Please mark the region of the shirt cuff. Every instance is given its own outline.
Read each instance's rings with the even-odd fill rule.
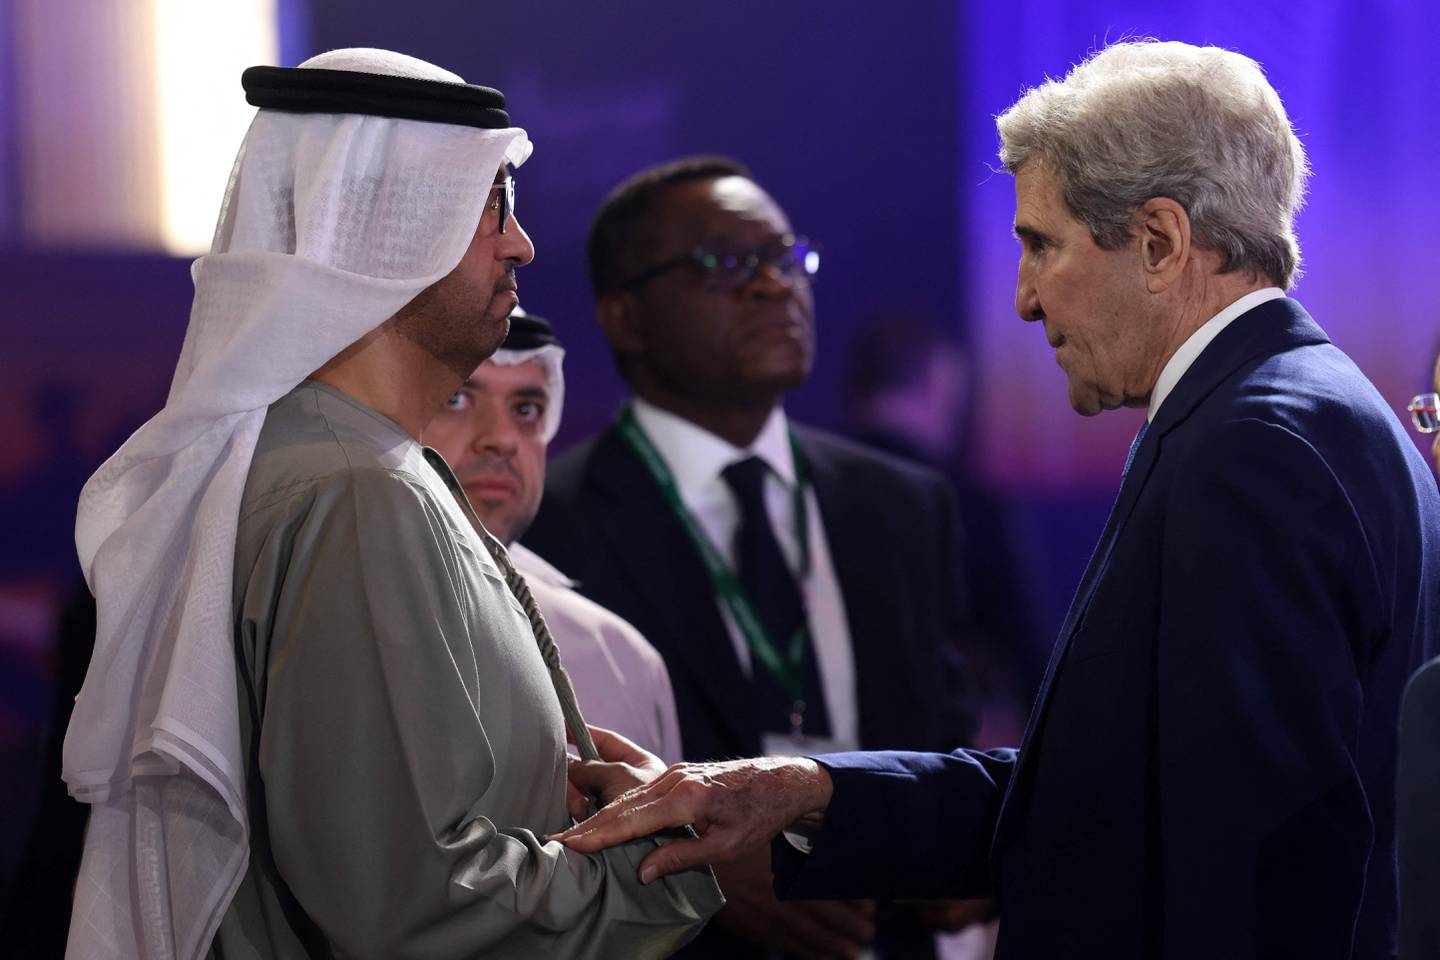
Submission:
[[[797,831],[791,830],[784,830],[783,835],[784,839],[789,843],[792,848],[802,854],[809,855],[813,850],[813,838]]]

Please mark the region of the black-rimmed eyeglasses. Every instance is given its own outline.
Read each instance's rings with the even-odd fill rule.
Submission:
[[[1440,431],[1440,394],[1432,392],[1415,396],[1411,401],[1407,409],[1411,416],[1412,422],[1416,430],[1422,433],[1428,434]]]
[[[700,271],[705,289],[715,291],[733,291],[748,283],[762,266],[771,267],[788,281],[816,276],[820,263],[820,247],[803,236],[785,235],[751,248],[719,250],[698,246],[683,254],[650,267],[629,278],[621,285],[627,289],[633,289],[678,266],[691,265]]]

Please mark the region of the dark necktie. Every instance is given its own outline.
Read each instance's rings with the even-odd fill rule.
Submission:
[[[753,456],[725,467],[721,475],[735,496],[741,513],[733,544],[735,561],[741,585],[778,653],[784,657],[796,632],[806,624],[806,612],[802,595],[777,540],[766,508],[764,486],[769,469],[763,459]],[[780,685],[752,656],[752,668],[759,696],[762,730],[789,730],[790,699]],[[828,719],[814,655],[812,650],[806,656],[804,679],[804,731],[810,735],[829,735]]]

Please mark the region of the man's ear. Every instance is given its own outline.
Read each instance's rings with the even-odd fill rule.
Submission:
[[[1163,292],[1179,280],[1189,259],[1191,242],[1191,226],[1187,212],[1177,201],[1166,197],[1157,197],[1148,201],[1141,207],[1138,215],[1141,263],[1147,286],[1151,294]]]
[[[596,308],[598,322],[615,353],[626,358],[642,355],[644,343],[639,304],[635,296],[627,290],[602,294],[597,301]]]

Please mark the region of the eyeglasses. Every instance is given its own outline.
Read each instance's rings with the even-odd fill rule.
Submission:
[[[678,266],[692,264],[701,272],[705,289],[724,292],[736,290],[749,282],[762,265],[772,268],[789,282],[802,277],[813,277],[818,271],[820,263],[820,247],[803,236],[785,235],[751,248],[725,251],[698,246],[686,253],[643,270],[623,283],[624,288],[633,289]]]
[[[496,209],[498,203],[499,223],[498,233],[505,235],[509,219],[514,215],[515,203],[515,180],[513,176],[507,176],[503,181],[493,184],[491,190],[498,191],[498,195],[494,201],[487,200],[486,210]]]
[[[1415,396],[1411,401],[1408,408],[1414,426],[1417,431],[1427,434],[1440,431],[1440,394],[1432,392]]]

